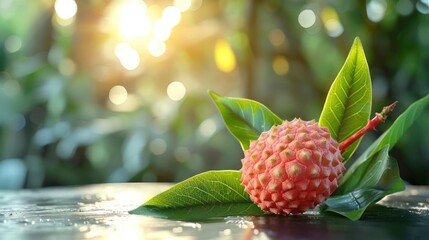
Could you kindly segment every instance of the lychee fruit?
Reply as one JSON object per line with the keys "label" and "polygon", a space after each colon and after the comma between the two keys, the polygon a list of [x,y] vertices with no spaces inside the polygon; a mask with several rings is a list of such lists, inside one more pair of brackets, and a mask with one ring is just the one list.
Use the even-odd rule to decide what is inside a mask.
{"label": "lychee fruit", "polygon": [[300,119],[294,119],[273,127],[268,131],[262,133],[257,140],[251,141],[248,149],[244,151],[243,165],[241,169],[242,175],[241,180],[246,192],[250,195],[251,200],[263,210],[278,214],[299,214],[313,208],[327,199],[337,187],[345,169],[338,142],[332,138],[328,129],[320,126],[314,121],[304,121]]}

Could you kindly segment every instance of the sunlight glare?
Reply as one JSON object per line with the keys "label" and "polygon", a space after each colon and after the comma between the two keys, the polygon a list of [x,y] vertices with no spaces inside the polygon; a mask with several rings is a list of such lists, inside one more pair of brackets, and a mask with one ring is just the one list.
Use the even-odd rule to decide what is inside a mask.
{"label": "sunlight glare", "polygon": [[126,2],[121,8],[119,20],[119,28],[120,32],[125,38],[132,39],[148,35],[151,29],[152,25],[152,21],[147,15],[147,7],[144,1],[136,0]]}

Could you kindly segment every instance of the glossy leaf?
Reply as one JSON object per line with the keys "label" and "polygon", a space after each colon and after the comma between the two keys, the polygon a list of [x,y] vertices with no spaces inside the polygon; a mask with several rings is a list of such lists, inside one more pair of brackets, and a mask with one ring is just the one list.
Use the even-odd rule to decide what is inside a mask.
{"label": "glossy leaf", "polygon": [[240,143],[243,149],[248,149],[251,140],[256,140],[262,132],[267,131],[274,125],[282,124],[283,120],[277,116],[270,110],[262,104],[253,100],[241,98],[224,97],[219,95],[212,91],[208,91],[217,106],[229,131]]}
{"label": "glossy leaf", "polygon": [[[390,149],[389,145],[385,145],[382,149],[375,154],[369,159],[358,166],[355,170],[352,178],[348,178],[346,181],[342,181],[341,185],[338,188],[333,195],[337,195],[346,194],[356,189],[369,188],[376,186],[384,189],[390,186],[392,181],[398,181],[403,182],[399,175],[399,171],[395,172],[398,168],[395,160],[391,159],[388,154],[389,149]],[[387,178],[390,181],[386,181]]]}
{"label": "glossy leaf", "polygon": [[372,189],[359,189],[351,192],[347,194],[334,196],[325,201],[320,207],[322,213],[329,212],[333,212],[339,214],[348,218],[354,221],[360,219],[360,218],[367,208],[369,206],[373,203],[381,199],[384,195],[382,190]]}
{"label": "glossy leaf", "polygon": [[206,219],[216,217],[252,215],[263,215],[264,213],[260,208],[251,201],[248,194],[244,191],[244,187],[240,185],[241,171],[226,170],[224,171],[210,171],[196,175],[186,180],[175,185],[171,188],[157,195],[129,213],[172,219],[183,220],[191,220]]}
{"label": "glossy leaf", "polygon": [[349,167],[340,183],[340,186],[350,178],[355,178],[355,172],[359,166],[370,159],[372,155],[379,151],[387,145],[389,146],[389,150],[395,145],[400,138],[414,122],[418,119],[420,115],[426,108],[429,104],[429,94],[415,102],[406,109],[394,122],[389,129],[384,132],[374,143],[370,145],[362,155]]}
{"label": "glossy leaf", "polygon": [[380,200],[382,198],[392,193],[402,191],[405,187],[404,183],[399,175],[399,169],[396,161],[388,156],[389,145],[385,145],[380,151],[375,154],[367,161],[359,166],[354,173],[353,178],[351,178],[340,186],[329,199],[322,204],[321,208],[325,211],[335,212],[347,217],[352,220],[356,220],[359,219],[366,209],[366,208]]}
{"label": "glossy leaf", "polygon": [[[372,91],[370,74],[369,69],[363,49],[360,41],[357,37],[354,42],[347,58],[342,68],[332,84],[327,96],[319,121],[320,126],[328,127],[333,138],[341,142],[346,139],[366,125],[370,116],[372,99]],[[360,139],[347,148],[343,155],[345,162],[349,159],[358,146]]]}

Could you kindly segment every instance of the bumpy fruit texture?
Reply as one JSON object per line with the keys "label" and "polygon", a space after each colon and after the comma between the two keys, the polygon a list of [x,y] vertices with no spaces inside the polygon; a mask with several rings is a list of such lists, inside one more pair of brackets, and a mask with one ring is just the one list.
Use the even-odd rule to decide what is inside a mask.
{"label": "bumpy fruit texture", "polygon": [[329,130],[320,126],[314,121],[304,121],[300,119],[295,119],[291,122],[285,121],[280,125],[274,126],[267,132],[263,132],[257,140],[251,141],[249,149],[245,150],[242,162],[242,184],[253,202],[257,204],[262,210],[280,214],[298,214],[313,208],[327,199],[338,186],[339,181],[345,168],[343,164],[338,142],[330,136]]}

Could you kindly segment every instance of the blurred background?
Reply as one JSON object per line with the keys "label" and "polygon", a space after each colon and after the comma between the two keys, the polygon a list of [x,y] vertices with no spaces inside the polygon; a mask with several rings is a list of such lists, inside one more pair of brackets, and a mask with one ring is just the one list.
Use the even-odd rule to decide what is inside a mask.
{"label": "blurred background", "polygon": [[[229,134],[207,92],[209,88],[222,95],[251,98],[263,103],[284,119],[299,117],[306,119],[318,119],[329,87],[341,67],[356,36],[361,38],[370,67],[373,84],[373,112],[397,99],[399,105],[388,122],[366,137],[359,151],[372,142],[408,105],[429,92],[429,0],[308,1],[288,0],[172,0],[168,1],[142,0],[0,0],[0,188],[7,189],[114,182],[145,181],[180,181],[200,172],[216,169],[240,169],[242,154],[239,143]],[[403,178],[411,184],[429,184],[429,113],[425,112],[390,153],[398,160]]]}

